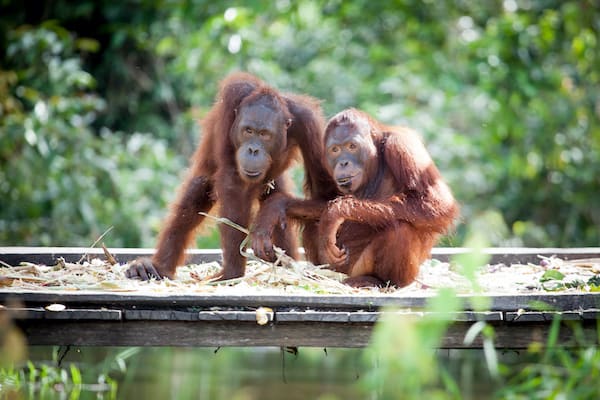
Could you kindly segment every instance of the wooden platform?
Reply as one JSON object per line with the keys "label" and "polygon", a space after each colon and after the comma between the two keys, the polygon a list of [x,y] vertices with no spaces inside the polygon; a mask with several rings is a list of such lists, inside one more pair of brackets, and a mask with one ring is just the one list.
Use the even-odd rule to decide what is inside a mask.
{"label": "wooden platform", "polygon": [[[391,314],[398,313],[421,318],[429,295],[378,294],[374,295],[169,295],[152,295],[136,293],[41,291],[16,292],[0,289],[0,304],[4,305],[3,313],[8,313],[25,334],[31,345],[124,346],[300,346],[323,347],[360,347],[368,345],[375,322]],[[566,345],[575,344],[570,324],[581,324],[585,342],[599,344],[598,324],[600,308],[600,293],[546,293],[489,295],[491,306],[488,312],[474,312],[470,307],[472,296],[463,294],[465,310],[450,316],[453,322],[440,347],[445,348],[481,347],[482,343],[478,340],[471,344],[464,344],[465,333],[475,321],[486,321],[495,327],[497,348],[524,348],[534,341],[545,343],[551,320],[559,313],[565,325],[560,332],[559,343]],[[539,262],[539,255],[573,259],[600,257],[600,248],[579,249],[486,249],[492,257],[492,263]],[[0,248],[0,260],[13,266],[23,261],[52,265],[59,255],[70,261],[78,261],[86,250],[75,248]],[[111,249],[121,262],[149,253],[143,249]],[[195,262],[220,259],[220,251],[193,251],[190,255]],[[433,257],[443,260],[466,249],[435,249]],[[274,312],[267,314],[269,321],[263,325],[257,324],[257,308],[269,307]],[[50,311],[44,307],[55,303],[65,305],[64,311]],[[549,306],[543,311],[538,310],[540,303]],[[102,254],[95,250],[90,255]]]}

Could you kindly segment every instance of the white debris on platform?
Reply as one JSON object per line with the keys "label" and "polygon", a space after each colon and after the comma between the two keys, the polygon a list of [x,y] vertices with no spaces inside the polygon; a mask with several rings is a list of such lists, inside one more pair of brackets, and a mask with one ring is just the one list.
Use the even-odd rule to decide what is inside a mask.
{"label": "white debris on platform", "polygon": [[[583,292],[597,290],[597,286],[588,284],[589,279],[597,276],[600,281],[600,258],[569,261],[553,258],[541,258],[539,264],[485,265],[475,271],[476,280],[474,284],[461,274],[460,265],[432,260],[425,262],[415,282],[404,288],[352,288],[342,283],[345,275],[305,262],[295,261],[282,255],[276,264],[252,260],[248,260],[245,277],[222,282],[212,282],[209,278],[222,267],[216,262],[183,266],[177,269],[176,279],[153,280],[146,282],[125,278],[124,271],[128,268],[127,264],[111,264],[97,258],[79,263],[68,263],[60,260],[56,265],[50,266],[26,263],[16,266],[0,266],[0,291],[86,291],[125,292],[164,295],[175,294],[274,294],[313,294],[317,295],[338,294],[385,294],[408,295],[433,293],[440,288],[449,287],[460,293],[482,292],[487,294],[526,293],[553,291]],[[548,271],[557,271],[559,279],[542,279]]]}

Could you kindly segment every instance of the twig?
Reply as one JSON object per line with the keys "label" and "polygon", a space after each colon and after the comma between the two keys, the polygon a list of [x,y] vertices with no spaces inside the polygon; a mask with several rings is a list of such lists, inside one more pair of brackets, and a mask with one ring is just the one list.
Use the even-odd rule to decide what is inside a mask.
{"label": "twig", "polygon": [[259,275],[272,268],[272,266],[271,265],[267,265],[262,268],[245,275],[245,276],[237,278],[234,278],[226,280],[217,281],[215,280],[208,281],[207,280],[206,285],[214,285],[229,284],[233,284],[241,282],[245,280],[247,280]]}
{"label": "twig", "polygon": [[203,212],[199,212],[199,214],[214,220],[220,223],[222,223],[234,228],[248,235],[250,234],[249,230],[236,223],[235,223],[227,218],[221,217],[216,217],[207,213]]}
{"label": "twig", "polygon": [[275,270],[276,263],[280,261],[282,257],[278,257],[275,263],[271,263],[258,257],[252,252],[245,249],[250,239],[250,230],[234,222],[227,218],[214,216],[204,212],[199,212],[199,214],[214,220],[219,223],[222,223],[233,228],[247,235],[240,244],[239,251],[242,256],[250,260],[262,263],[267,263],[266,267],[242,277],[218,281],[210,281],[205,284],[209,285],[232,284],[238,283],[256,276],[269,269]]}
{"label": "twig", "polygon": [[250,239],[250,230],[232,221],[227,218],[221,217],[216,217],[207,213],[203,212],[199,212],[199,214],[214,220],[219,223],[222,223],[240,231],[241,232],[246,234],[246,236],[240,244],[239,253],[250,260],[266,263],[271,263],[258,257],[252,252],[245,250],[246,246]]}
{"label": "twig", "polygon": [[108,263],[111,265],[114,265],[118,263],[114,256],[111,254],[103,242],[102,244],[102,248]]}
{"label": "twig", "polygon": [[[89,249],[91,249],[95,247],[97,243],[101,241],[114,227],[115,226],[111,226],[91,245]],[[78,263],[81,263],[88,255],[87,251],[86,253],[82,255],[83,256],[79,259]]]}
{"label": "twig", "polygon": [[13,280],[18,280],[36,282],[48,282],[48,280],[44,278],[16,275],[2,275],[1,277],[0,275],[0,279]]}

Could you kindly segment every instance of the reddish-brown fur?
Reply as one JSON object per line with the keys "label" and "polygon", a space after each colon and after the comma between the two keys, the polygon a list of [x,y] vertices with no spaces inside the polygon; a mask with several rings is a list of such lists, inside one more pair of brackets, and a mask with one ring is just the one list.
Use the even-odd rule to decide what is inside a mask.
{"label": "reddish-brown fur", "polygon": [[[151,276],[174,278],[176,267],[184,262],[184,252],[194,238],[196,229],[205,219],[199,212],[207,212],[218,203],[220,215],[242,226],[249,227],[252,220],[251,207],[257,200],[261,202],[268,197],[287,198],[290,190],[288,180],[283,174],[300,152],[303,158],[306,173],[305,190],[308,198],[328,190],[326,174],[320,161],[323,157],[321,149],[324,122],[318,101],[307,96],[280,93],[252,75],[245,73],[234,73],[221,82],[215,104],[202,122],[202,140],[193,157],[190,170],[180,189],[158,239],[157,250],[152,259],[139,259],[133,262],[126,273],[129,277],[147,279]],[[236,153],[240,147],[239,136],[234,135],[240,128],[240,118],[253,114],[252,105],[273,111],[265,117],[279,127],[273,136],[279,147],[268,149],[268,154],[262,158],[270,165],[263,178],[257,181],[242,177],[237,164]],[[221,280],[242,276],[245,271],[245,259],[240,254],[239,247],[245,237],[244,233],[225,225],[219,225],[223,252],[223,270],[217,275]],[[277,246],[284,248],[292,257],[297,257],[297,234],[282,224],[273,228]],[[254,118],[262,124],[266,118]]]}
{"label": "reddish-brown fur", "polygon": [[[429,257],[431,249],[440,235],[448,230],[458,213],[458,206],[452,195],[417,134],[406,128],[385,126],[361,111],[348,109],[331,118],[326,128],[325,143],[328,143],[337,128],[337,138],[346,139],[356,133],[366,141],[358,148],[362,151],[366,147],[375,149],[359,163],[366,178],[361,186],[350,194],[342,195],[328,202],[313,200],[288,200],[284,202],[267,202],[261,212],[267,214],[262,221],[283,220],[283,212],[288,217],[309,223],[313,228],[317,223],[318,228],[307,249],[307,258],[317,264],[329,264],[330,268],[349,275],[345,282],[353,286],[381,286],[388,283],[400,287],[407,285],[415,279],[421,263]],[[258,235],[254,250],[260,255],[270,243],[263,235]],[[327,155],[323,160],[332,176],[334,161]]]}

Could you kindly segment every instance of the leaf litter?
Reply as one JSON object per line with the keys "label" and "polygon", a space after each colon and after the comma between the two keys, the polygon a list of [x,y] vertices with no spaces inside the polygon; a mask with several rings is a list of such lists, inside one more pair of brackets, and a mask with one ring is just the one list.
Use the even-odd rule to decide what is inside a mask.
{"label": "leaf litter", "polygon": [[[457,265],[432,259],[424,263],[415,282],[401,289],[391,287],[381,288],[352,288],[342,283],[346,275],[303,261],[296,261],[285,255],[281,249],[275,249],[278,257],[274,263],[265,262],[247,253],[248,260],[245,277],[219,282],[211,281],[210,277],[222,267],[218,262],[185,265],[178,268],[175,279],[143,281],[125,278],[124,272],[128,267],[128,263],[117,263],[105,253],[107,260],[97,258],[71,263],[59,258],[55,265],[44,265],[25,262],[15,266],[10,266],[3,263],[0,267],[0,290],[13,292],[30,291],[85,291],[124,292],[155,295],[207,294],[226,295],[263,295],[268,294],[291,295],[367,294],[372,295],[392,293],[396,295],[418,295],[434,293],[440,288],[451,287],[458,293],[472,294],[474,285],[460,273]],[[476,274],[476,285],[482,292],[491,294],[514,293],[530,293],[552,291],[583,292],[600,291],[600,258],[567,261],[554,257],[540,257],[540,264],[488,264],[479,268]]]}

